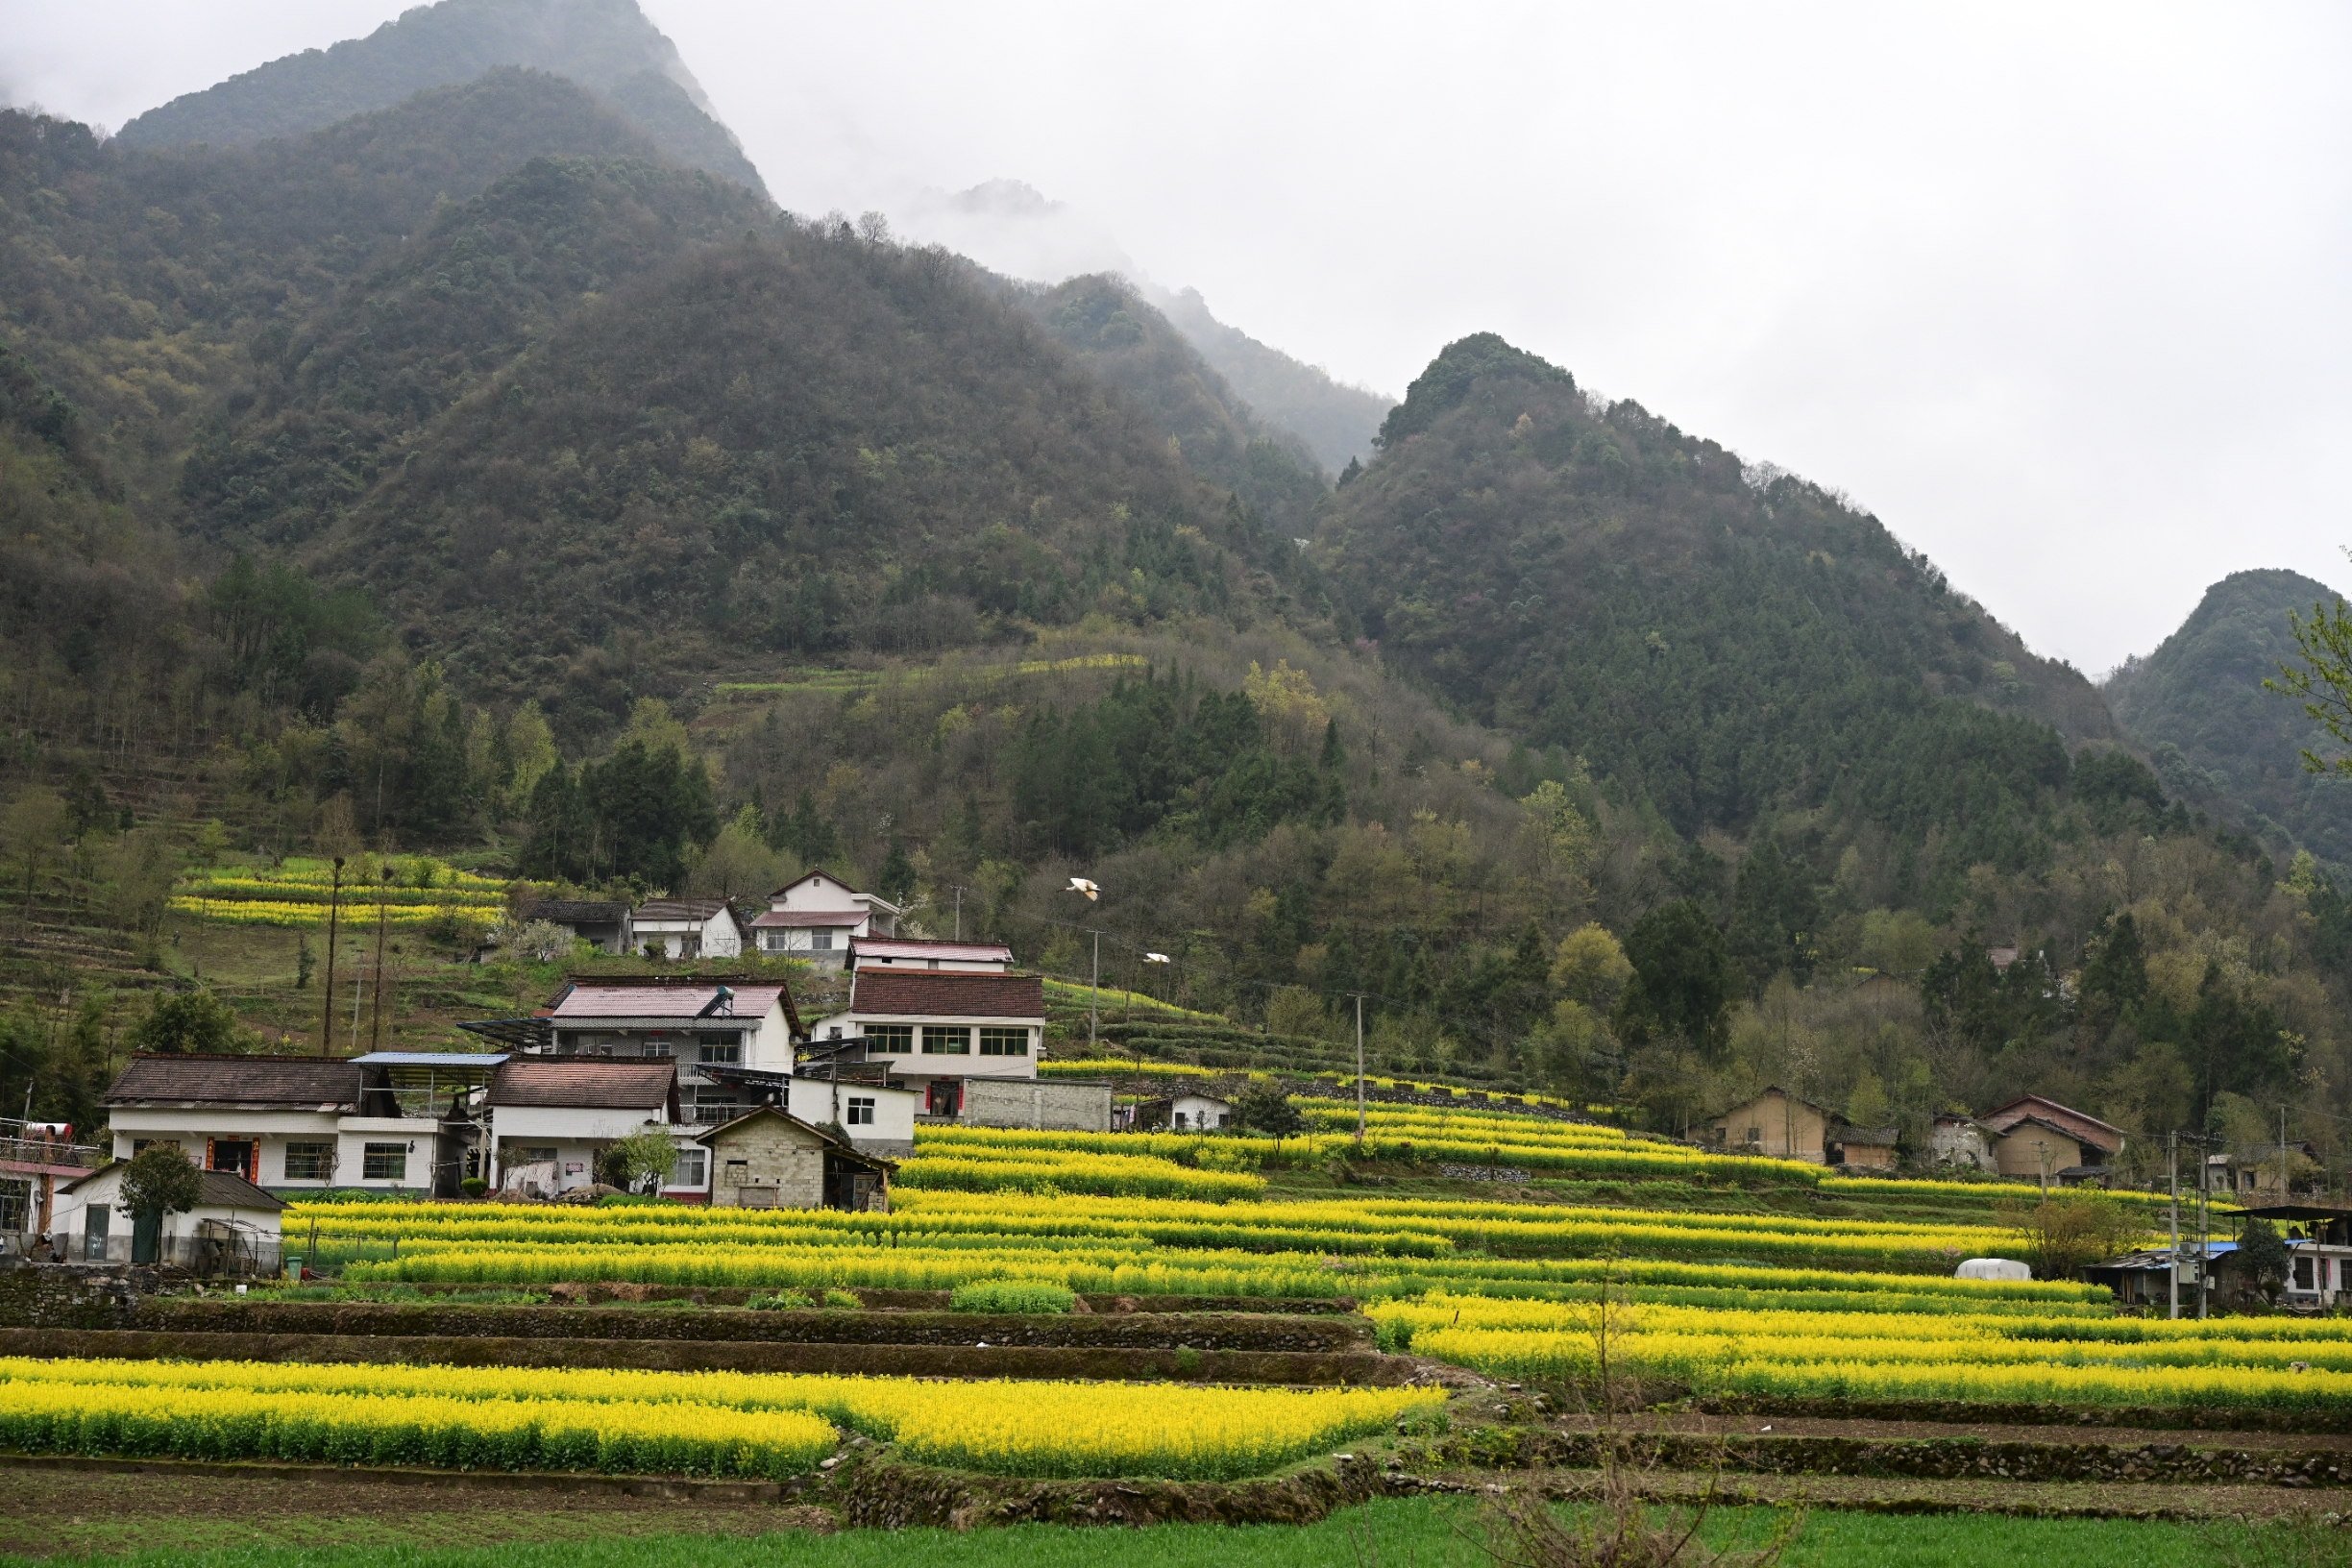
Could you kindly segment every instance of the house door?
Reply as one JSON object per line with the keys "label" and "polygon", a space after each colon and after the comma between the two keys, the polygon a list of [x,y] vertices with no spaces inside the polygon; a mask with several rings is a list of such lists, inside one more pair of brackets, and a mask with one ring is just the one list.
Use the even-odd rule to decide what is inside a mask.
{"label": "house door", "polygon": [[961,1080],[935,1079],[928,1084],[926,1114],[936,1116],[954,1116],[960,1113],[963,1086]]}
{"label": "house door", "polygon": [[159,1261],[162,1215],[160,1212],[149,1212],[136,1214],[134,1219],[131,1261],[135,1263],[154,1263]]}
{"label": "house door", "polygon": [[251,1140],[216,1139],[208,1139],[208,1168],[218,1171],[233,1171],[250,1181],[256,1179],[256,1143]]}
{"label": "house door", "polygon": [[84,1254],[84,1261],[103,1262],[107,1261],[107,1255],[111,1209],[104,1205],[92,1205],[86,1211]]}

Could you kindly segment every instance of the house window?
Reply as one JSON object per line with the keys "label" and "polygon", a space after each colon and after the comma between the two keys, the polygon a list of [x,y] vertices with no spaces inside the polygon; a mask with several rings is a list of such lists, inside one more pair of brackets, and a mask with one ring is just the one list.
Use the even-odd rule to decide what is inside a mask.
{"label": "house window", "polygon": [[970,1030],[963,1026],[923,1025],[922,1030],[922,1054],[968,1054],[970,1049]]}
{"label": "house window", "polygon": [[868,1025],[864,1031],[870,1054],[905,1054],[914,1050],[914,1030],[912,1025]]}
{"label": "house window", "polygon": [[873,1125],[875,1121],[876,1098],[869,1096],[851,1096],[847,1098],[846,1123],[851,1126]]}
{"label": "house window", "polygon": [[2301,1291],[2311,1291],[2316,1288],[2313,1260],[2307,1257],[2294,1259],[2294,1289]]}
{"label": "house window", "polygon": [[362,1177],[366,1180],[405,1181],[408,1146],[399,1142],[369,1142],[364,1145]]}
{"label": "house window", "polygon": [[1746,1129],[1746,1141],[1751,1144],[1760,1144],[1762,1140],[1762,1128],[1758,1126],[1751,1126]]}
{"label": "house window", "polygon": [[711,1032],[697,1034],[699,1060],[704,1063],[737,1064],[741,1061],[741,1032]]}
{"label": "house window", "polygon": [[1185,1129],[1188,1124],[1188,1115],[1183,1111],[1174,1112],[1173,1118],[1174,1127],[1179,1130]]}
{"label": "house window", "polygon": [[708,1168],[708,1151],[701,1148],[687,1148],[680,1150],[670,1171],[665,1185],[675,1188],[700,1188],[706,1183]]}
{"label": "house window", "polygon": [[335,1163],[335,1144],[329,1142],[287,1142],[284,1152],[283,1179],[290,1181],[327,1180],[331,1178]]}
{"label": "house window", "polygon": [[680,938],[680,958],[693,959],[699,956],[699,935],[689,934]]}
{"label": "house window", "polygon": [[811,951],[830,951],[834,946],[833,933],[829,931],[814,931],[811,937]]}
{"label": "house window", "polygon": [[1028,1052],[1028,1030],[1024,1028],[983,1027],[979,1031],[980,1054],[995,1056],[1026,1056]]}
{"label": "house window", "polygon": [[509,1147],[506,1158],[507,1166],[543,1164],[554,1164],[558,1158],[557,1146],[539,1146],[518,1145]]}

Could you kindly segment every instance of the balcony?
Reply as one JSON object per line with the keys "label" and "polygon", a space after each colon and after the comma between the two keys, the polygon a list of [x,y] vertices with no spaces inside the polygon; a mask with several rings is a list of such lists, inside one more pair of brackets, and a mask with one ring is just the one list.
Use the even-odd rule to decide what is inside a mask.
{"label": "balcony", "polygon": [[78,1176],[104,1165],[110,1158],[110,1151],[100,1147],[21,1137],[0,1137],[0,1170],[16,1175],[46,1174]]}

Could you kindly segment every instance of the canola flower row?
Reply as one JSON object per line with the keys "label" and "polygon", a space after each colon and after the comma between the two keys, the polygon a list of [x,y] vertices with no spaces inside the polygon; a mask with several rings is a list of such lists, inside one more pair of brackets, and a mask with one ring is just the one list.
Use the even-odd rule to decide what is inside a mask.
{"label": "canola flower row", "polygon": [[[1803,1163],[1741,1156],[1720,1156],[1689,1150],[1627,1142],[1509,1141],[1480,1136],[1422,1136],[1417,1128],[1368,1133],[1360,1149],[1365,1158],[1432,1163],[1482,1164],[1587,1174],[1747,1178],[1805,1185],[1819,1180],[1820,1168]],[[1262,1164],[1311,1165],[1360,1151],[1352,1133],[1323,1132],[1282,1140],[1226,1135],[1086,1133],[1014,1129],[919,1128],[917,1141],[992,1142],[1005,1147],[1051,1148],[1130,1154],[1139,1148],[1164,1158],[1215,1151],[1227,1157],[1239,1153]],[[1535,1129],[1550,1125],[1522,1117],[1523,1128]]]}
{"label": "canola flower row", "polygon": [[[1903,1196],[2000,1199],[2038,1195],[2038,1190],[2030,1181],[1853,1177],[1825,1175],[1817,1185],[1821,1191],[1843,1193],[1858,1197]],[[2171,1201],[2167,1193],[2118,1189],[2102,1194],[2116,1202],[2160,1209]]]}
{"label": "canola flower row", "polygon": [[1218,1203],[1259,1197],[1266,1187],[1263,1178],[1252,1174],[1188,1168],[1168,1160],[1136,1155],[1109,1155],[1057,1151],[1017,1151],[980,1146],[960,1150],[951,1145],[945,1150],[922,1152],[900,1166],[893,1184],[900,1190],[931,1188],[989,1192],[1001,1190],[1071,1192],[1103,1195],[1178,1198]]}
{"label": "canola flower row", "polygon": [[806,1472],[837,1445],[834,1428],[821,1417],[799,1410],[741,1410],[681,1404],[578,1403],[556,1400],[484,1401],[355,1393],[274,1393],[217,1386],[201,1389],[12,1378],[0,1384],[0,1445],[17,1452],[218,1459],[269,1458],[346,1464],[418,1465],[455,1469],[572,1470],[783,1478]]}
{"label": "canola flower row", "polygon": [[[331,889],[335,879],[334,868],[329,860],[295,857],[266,870],[224,868],[194,870],[183,878],[183,884],[209,887],[273,887]],[[501,879],[469,872],[429,857],[397,857],[391,862],[395,874],[392,891],[453,890],[503,895],[507,884]],[[365,856],[344,868],[340,883],[348,897],[363,886],[371,898],[380,883],[380,871],[385,863],[373,856]]]}
{"label": "canola flower row", "polygon": [[1151,1476],[1181,1480],[1227,1480],[1262,1473],[1444,1400],[1435,1389],[1271,1389],[600,1370],[306,1365],[295,1363],[40,1360],[0,1359],[0,1434],[30,1437],[32,1451],[178,1453],[215,1458],[258,1455],[389,1462],[777,1475],[802,1473],[835,1444],[834,1422],[888,1443],[920,1462],[987,1472],[1042,1477]]}
{"label": "canola flower row", "polygon": [[[744,1211],[680,1208],[548,1211],[512,1206],[420,1205],[296,1206],[284,1216],[287,1227],[306,1226],[315,1215],[322,1229],[346,1237],[466,1239],[507,1243],[560,1242],[660,1244],[784,1243],[795,1237],[844,1237],[888,1247],[908,1237],[939,1232],[992,1236],[1010,1246],[1041,1237],[1094,1237],[1179,1247],[1433,1257],[1452,1252],[1452,1241],[1428,1230],[1402,1225],[1375,1230],[1346,1212],[1317,1217],[1285,1212],[1297,1206],[910,1189],[896,1193],[894,1212],[885,1214],[821,1210]],[[457,1213],[415,1213],[435,1207]]]}
{"label": "canola flower row", "polygon": [[476,1205],[297,1205],[285,1217],[290,1229],[316,1220],[338,1235],[497,1241],[683,1243],[780,1241],[792,1236],[852,1235],[885,1240],[920,1233],[984,1234],[1014,1238],[1088,1236],[1147,1240],[1160,1246],[1438,1259],[1462,1246],[1530,1255],[1624,1254],[1759,1262],[1828,1261],[1926,1272],[1960,1257],[2015,1255],[2017,1237],[1988,1226],[1879,1224],[1865,1221],[1445,1201],[1203,1202],[1182,1199],[916,1189],[903,1190],[888,1215],[821,1210],[751,1211],[672,1208],[558,1210]]}
{"label": "canola flower row", "polygon": [[[166,900],[169,911],[217,923],[311,928],[324,928],[330,919],[327,904],[249,901],[230,902],[177,896]],[[481,922],[493,921],[501,912],[500,904],[478,905],[443,902],[431,906],[395,905],[384,911],[384,923],[393,928],[416,927],[452,918]],[[377,917],[372,907],[362,912],[347,906],[343,918],[345,925],[372,923]]]}
{"label": "canola flower row", "polygon": [[[1513,1134],[1515,1141],[1541,1140],[1622,1146],[1637,1141],[1624,1129],[1603,1124],[1561,1121],[1521,1115],[1474,1103],[1463,1109],[1373,1104],[1363,1110],[1366,1128],[1426,1127],[1482,1133],[1496,1131]],[[1352,1133],[1358,1114],[1354,1101],[1297,1094],[1290,1099],[1303,1117],[1316,1125]]]}
{"label": "canola flower row", "polygon": [[[1881,1224],[1864,1221],[1434,1200],[1377,1200],[1214,1205],[1109,1197],[1042,1199],[1007,1193],[914,1192],[906,1194],[905,1217],[936,1226],[954,1216],[1057,1234],[1092,1230],[1149,1236],[1167,1244],[1249,1245],[1252,1240],[1211,1239],[1220,1233],[1264,1237],[1275,1246],[1286,1232],[1322,1250],[1440,1253],[1455,1245],[1534,1254],[1605,1254],[1612,1249],[1638,1255],[1858,1260],[1874,1264],[1912,1262],[1934,1266],[1958,1258],[2015,1254],[2017,1237],[1990,1226]],[[1383,1235],[1413,1238],[1374,1247],[1328,1245],[1328,1236],[1366,1237]]]}
{"label": "canola flower row", "polygon": [[1044,1280],[1087,1294],[1321,1298],[1350,1293],[1355,1281],[1324,1267],[1319,1258],[1304,1255],[1267,1259],[1214,1253],[1117,1252],[834,1247],[617,1246],[421,1242],[404,1246],[398,1258],[347,1262],[342,1277],[353,1282],[470,1283],[548,1283],[600,1281],[746,1287],[850,1287],[936,1290],[1006,1278]]}

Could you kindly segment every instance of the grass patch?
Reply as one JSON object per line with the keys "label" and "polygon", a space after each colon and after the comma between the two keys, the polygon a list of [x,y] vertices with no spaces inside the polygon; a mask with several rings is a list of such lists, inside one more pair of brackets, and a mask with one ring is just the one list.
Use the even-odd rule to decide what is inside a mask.
{"label": "grass patch", "polygon": [[[202,1568],[698,1568],[782,1563],[804,1568],[1085,1568],[1113,1560],[1127,1568],[1345,1568],[1375,1559],[1386,1568],[1469,1568],[1491,1560],[1473,1542],[1482,1539],[1472,1510],[1458,1501],[1390,1500],[1371,1504],[1306,1527],[1173,1525],[1137,1531],[1034,1526],[962,1533],[939,1530],[853,1531],[823,1538],[800,1532],[747,1535],[758,1510],[720,1510],[698,1526],[700,1533],[645,1532],[655,1520],[682,1523],[684,1510],[595,1516],[592,1533],[583,1516],[559,1510],[522,1510],[470,1519],[475,1545],[453,1546],[443,1521],[413,1530],[386,1518],[314,1518],[301,1533],[315,1546],[283,1546],[284,1533],[257,1530],[233,1545],[217,1531],[187,1531],[162,1521],[135,1537],[143,1549],[108,1556],[85,1556],[94,1543],[61,1546],[91,1568],[159,1568],[165,1563]],[[2230,1544],[2204,1528],[2156,1523],[2026,1519],[1976,1514],[1901,1515],[1816,1512],[1785,1560],[1793,1568],[2007,1568],[2021,1561],[2063,1562],[2070,1568],[2198,1568],[2226,1560],[2214,1548]],[[1709,1537],[1756,1539],[1772,1521],[1769,1509],[1732,1509],[1711,1518]]]}

